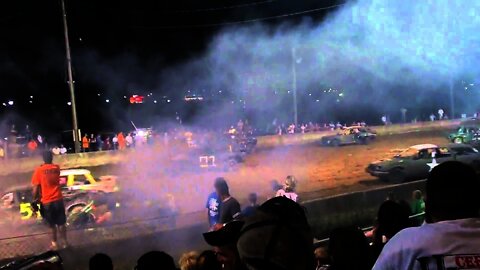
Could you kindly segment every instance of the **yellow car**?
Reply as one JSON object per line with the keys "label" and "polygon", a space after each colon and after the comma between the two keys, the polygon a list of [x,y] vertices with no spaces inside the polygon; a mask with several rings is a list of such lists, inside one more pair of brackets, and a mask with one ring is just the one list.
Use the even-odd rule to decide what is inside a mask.
{"label": "yellow car", "polygon": [[119,189],[117,185],[115,176],[102,176],[98,179],[94,178],[92,174],[89,170],[83,169],[68,169],[60,171],[60,184],[68,190],[81,190],[97,192],[110,193],[117,192]]}

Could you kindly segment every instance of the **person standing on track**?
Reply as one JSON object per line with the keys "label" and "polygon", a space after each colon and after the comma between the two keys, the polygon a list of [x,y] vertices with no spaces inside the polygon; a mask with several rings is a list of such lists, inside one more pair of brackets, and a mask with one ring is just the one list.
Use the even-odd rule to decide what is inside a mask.
{"label": "person standing on track", "polygon": [[207,214],[210,228],[212,229],[216,224],[218,224],[220,216],[220,207],[221,201],[217,193],[214,190],[208,197],[206,205],[207,210]]}
{"label": "person standing on track", "polygon": [[59,233],[63,241],[63,248],[67,248],[68,244],[66,232],[66,221],[65,208],[61,191],[60,182],[60,170],[59,166],[53,163],[53,155],[51,151],[44,151],[43,156],[44,164],[35,169],[32,179],[33,195],[34,200],[40,200],[43,210],[43,217],[49,225],[52,231],[52,236],[51,249],[58,249],[57,238]]}

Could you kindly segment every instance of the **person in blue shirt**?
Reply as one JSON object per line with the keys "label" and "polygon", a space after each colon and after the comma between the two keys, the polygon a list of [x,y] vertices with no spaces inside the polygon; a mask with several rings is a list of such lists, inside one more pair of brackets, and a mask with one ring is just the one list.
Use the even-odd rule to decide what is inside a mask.
{"label": "person in blue shirt", "polygon": [[206,205],[209,224],[211,228],[219,222],[219,217],[221,200],[220,199],[216,192],[212,192],[208,197]]}
{"label": "person in blue shirt", "polygon": [[242,217],[249,217],[253,215],[258,207],[257,200],[257,194],[255,193],[250,193],[248,196],[248,198],[249,206],[245,207],[242,212]]}

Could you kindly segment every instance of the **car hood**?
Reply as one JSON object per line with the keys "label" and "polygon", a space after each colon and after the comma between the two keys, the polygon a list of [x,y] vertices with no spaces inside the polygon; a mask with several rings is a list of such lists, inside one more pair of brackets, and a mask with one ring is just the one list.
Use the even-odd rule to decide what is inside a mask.
{"label": "car hood", "polygon": [[378,160],[375,161],[370,164],[375,165],[379,165],[381,166],[390,164],[395,163],[402,163],[404,159],[405,158],[396,157],[392,157],[394,158],[386,158]]}

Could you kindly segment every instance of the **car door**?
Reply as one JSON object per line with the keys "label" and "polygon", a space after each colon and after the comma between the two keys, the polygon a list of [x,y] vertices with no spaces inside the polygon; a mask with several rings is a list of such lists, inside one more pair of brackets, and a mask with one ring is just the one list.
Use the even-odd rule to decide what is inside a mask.
{"label": "car door", "polygon": [[354,134],[353,129],[347,129],[346,131],[345,129],[344,135],[342,137],[342,143],[345,144],[351,144],[355,142],[354,138]]}
{"label": "car door", "polygon": [[412,179],[416,180],[423,179],[427,177],[430,170],[438,163],[437,159],[432,157],[432,153],[436,152],[436,148],[426,148],[419,150],[418,156],[412,158],[412,160],[409,165],[411,165],[407,169],[409,175]]}
{"label": "car door", "polygon": [[472,166],[477,170],[480,170],[480,153],[476,148],[469,146],[456,146],[451,148],[451,152],[453,152],[455,160],[468,164]]}
{"label": "car door", "polygon": [[2,217],[0,220],[0,225],[7,224],[5,225],[11,224],[14,222],[16,217],[18,222],[18,205],[16,205],[15,194],[14,192],[7,192],[2,195],[1,199],[0,212]]}

